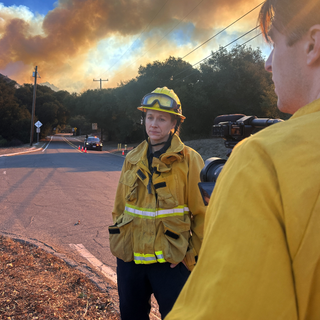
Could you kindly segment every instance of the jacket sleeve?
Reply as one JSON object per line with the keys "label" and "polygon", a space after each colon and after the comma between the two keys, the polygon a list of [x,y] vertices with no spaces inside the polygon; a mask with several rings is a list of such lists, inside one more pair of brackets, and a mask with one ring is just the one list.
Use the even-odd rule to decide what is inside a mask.
{"label": "jacket sleeve", "polygon": [[259,144],[249,142],[250,138],[238,148],[235,148],[220,175],[207,209],[205,224],[204,238],[198,262],[166,320],[189,319],[231,319],[244,320],[297,319],[297,311],[294,282],[292,271],[291,260],[286,239],[282,204],[276,170],[270,157]]}
{"label": "jacket sleeve", "polygon": [[123,165],[120,177],[117,188],[114,204],[113,211],[112,210],[113,223],[115,224],[118,218],[124,211],[125,207],[125,203],[126,189],[125,185],[120,182],[121,181],[123,176],[127,169],[127,164],[126,159],[123,164]]}
{"label": "jacket sleeve", "polygon": [[187,204],[189,208],[191,215],[191,229],[192,235],[189,241],[189,249],[186,254],[185,261],[188,266],[189,270],[193,269],[196,263],[196,260],[199,254],[203,238],[204,218],[205,218],[206,206],[204,205],[200,191],[198,187],[198,183],[200,182],[200,173],[204,165],[203,160],[200,155],[191,149],[189,161],[189,167],[187,187]]}

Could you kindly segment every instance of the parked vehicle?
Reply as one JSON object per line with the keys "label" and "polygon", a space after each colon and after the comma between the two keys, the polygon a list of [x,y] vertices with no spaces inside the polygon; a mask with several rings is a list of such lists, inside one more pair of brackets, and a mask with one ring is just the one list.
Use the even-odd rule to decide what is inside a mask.
{"label": "parked vehicle", "polygon": [[84,148],[87,148],[87,150],[91,149],[92,150],[97,150],[102,151],[102,149],[103,145],[101,140],[98,137],[94,136],[90,136],[86,138],[85,137],[84,144]]}

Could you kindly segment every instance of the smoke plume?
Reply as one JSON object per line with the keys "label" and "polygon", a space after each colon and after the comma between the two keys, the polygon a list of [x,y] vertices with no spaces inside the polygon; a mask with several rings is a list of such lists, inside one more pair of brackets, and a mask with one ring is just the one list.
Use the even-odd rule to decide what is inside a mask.
{"label": "smoke plume", "polygon": [[[21,83],[32,83],[32,71],[36,65],[43,81],[53,83],[61,89],[78,92],[92,88],[98,88],[98,82],[92,82],[93,78],[103,77],[110,80],[103,83],[103,87],[114,87],[120,82],[135,77],[139,66],[157,60],[162,61],[170,56],[181,57],[260,3],[260,1],[238,0],[174,0],[168,1],[154,0],[59,0],[56,7],[45,16],[35,15],[25,7],[6,7],[0,3],[0,72]],[[220,37],[215,38],[185,59],[193,64],[214,50],[246,31],[256,26],[258,8]]]}

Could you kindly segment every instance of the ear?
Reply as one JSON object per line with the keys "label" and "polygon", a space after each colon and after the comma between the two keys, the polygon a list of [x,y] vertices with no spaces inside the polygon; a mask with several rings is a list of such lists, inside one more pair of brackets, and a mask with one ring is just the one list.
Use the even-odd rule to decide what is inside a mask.
{"label": "ear", "polygon": [[172,121],[172,125],[171,129],[172,131],[175,127],[177,123],[177,119],[175,119]]}
{"label": "ear", "polygon": [[307,53],[307,65],[309,66],[315,63],[320,61],[320,25],[314,25],[309,29],[308,34]]}

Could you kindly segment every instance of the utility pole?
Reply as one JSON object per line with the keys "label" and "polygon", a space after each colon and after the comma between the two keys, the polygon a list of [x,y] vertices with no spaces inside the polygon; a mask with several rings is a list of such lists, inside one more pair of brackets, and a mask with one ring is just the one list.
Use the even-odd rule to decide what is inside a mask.
{"label": "utility pole", "polygon": [[103,80],[100,78],[100,80],[97,80],[93,79],[93,81],[100,81],[100,91],[102,88],[102,81],[109,81],[107,80],[109,79]]}
{"label": "utility pole", "polygon": [[[100,81],[100,91],[102,88],[102,81],[109,81],[107,80],[109,79],[103,80],[100,78],[100,80],[97,80],[93,79],[93,81]],[[101,127],[101,143],[103,140],[103,131]]]}
{"label": "utility pole", "polygon": [[34,79],[35,78],[34,82],[33,95],[32,109],[31,122],[30,140],[30,146],[32,146],[33,140],[34,126],[35,108],[36,94],[37,76],[38,76],[37,69],[37,65],[33,74]]}

